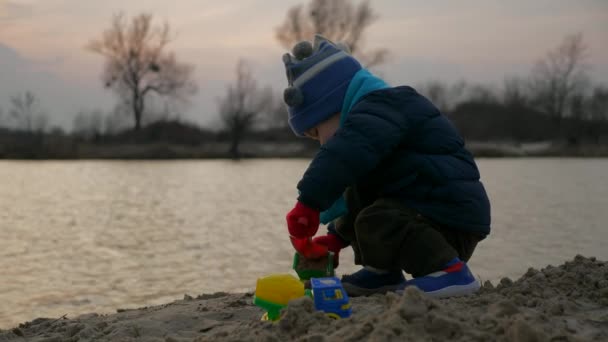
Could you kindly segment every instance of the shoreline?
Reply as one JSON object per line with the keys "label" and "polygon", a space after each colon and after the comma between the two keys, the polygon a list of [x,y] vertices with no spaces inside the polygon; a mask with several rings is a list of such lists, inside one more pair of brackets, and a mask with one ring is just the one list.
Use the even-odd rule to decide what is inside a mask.
{"label": "shoreline", "polygon": [[256,340],[269,341],[300,340],[304,341],[416,340],[452,340],[456,341],[487,340],[536,341],[552,340],[567,341],[608,340],[608,262],[579,256],[559,266],[548,266],[540,270],[530,269],[516,281],[504,277],[496,286],[486,281],[478,294],[463,297],[434,300],[415,289],[407,289],[402,296],[391,294],[352,298],[353,317],[335,321],[314,310],[310,299],[304,298],[293,301],[285,311],[285,317],[277,323],[261,322],[262,310],[252,304],[252,293],[225,293],[205,294],[195,297],[185,295],[183,299],[162,305],[133,309],[120,309],[114,314],[101,315],[93,313],[73,317],[38,318],[7,330],[0,330],[0,341],[133,341],[181,341]]}
{"label": "shoreline", "polygon": [[[164,142],[133,144],[135,143],[81,143],[61,149],[43,148],[31,150],[15,151],[0,145],[0,160],[148,160],[233,159],[229,151],[231,146],[226,142],[212,142],[194,145],[187,145]],[[533,143],[501,142],[489,142],[467,141],[465,145],[470,152],[477,158],[541,158],[545,157],[604,158],[608,157],[608,144],[587,144],[571,145],[546,141]],[[246,159],[281,158],[285,159],[304,158],[312,158],[318,152],[318,146],[306,141],[253,141],[243,141],[240,150],[240,159]]]}

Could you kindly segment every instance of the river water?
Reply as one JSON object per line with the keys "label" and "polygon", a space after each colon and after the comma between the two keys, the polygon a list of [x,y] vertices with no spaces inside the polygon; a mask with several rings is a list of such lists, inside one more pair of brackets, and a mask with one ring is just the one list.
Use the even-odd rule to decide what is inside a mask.
{"label": "river water", "polygon": [[[254,289],[256,277],[272,273],[290,272],[293,251],[287,237],[283,216],[294,204],[296,194],[295,185],[308,164],[306,160],[258,160],[235,162],[217,161],[70,161],[48,162],[0,161],[0,328],[8,328],[37,317],[72,317],[87,312],[109,313],[119,309],[159,304],[182,298],[185,293],[193,295],[217,291],[242,291]],[[556,265],[579,254],[608,259],[608,159],[479,159],[478,163],[493,206],[493,232],[478,248],[470,263],[473,272],[483,280],[497,281],[503,276],[518,277],[530,267]],[[351,251],[342,254],[339,273],[355,271]]]}

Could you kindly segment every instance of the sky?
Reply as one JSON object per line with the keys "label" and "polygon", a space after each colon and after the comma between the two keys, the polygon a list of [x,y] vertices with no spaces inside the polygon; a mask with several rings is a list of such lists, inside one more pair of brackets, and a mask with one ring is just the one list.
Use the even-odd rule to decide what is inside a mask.
{"label": "sky", "polygon": [[[37,95],[52,124],[69,129],[76,113],[81,110],[110,110],[116,102],[114,94],[103,88],[101,80],[103,58],[86,50],[85,46],[90,40],[98,37],[109,25],[113,14],[123,12],[130,16],[143,12],[152,13],[159,22],[167,21],[177,35],[169,47],[183,61],[195,65],[194,79],[200,88],[180,117],[201,125],[214,125],[217,121],[217,99],[223,95],[227,84],[233,81],[238,59],[248,60],[259,83],[281,92],[286,84],[280,56],[286,52],[275,39],[276,28],[283,22],[288,9],[297,4],[306,4],[310,0],[227,0],[219,1],[197,0],[0,0],[0,108],[8,109],[10,96],[29,90]],[[594,82],[608,84],[608,0],[461,0],[457,1],[445,0],[422,1],[412,0],[370,0],[371,5],[379,17],[365,33],[365,48],[387,48],[390,52],[388,62],[374,70],[392,84],[418,85],[430,80],[438,80],[450,83],[462,80],[499,86],[506,76],[526,76],[536,61],[561,42],[565,35],[581,32],[589,49],[587,63]]]}

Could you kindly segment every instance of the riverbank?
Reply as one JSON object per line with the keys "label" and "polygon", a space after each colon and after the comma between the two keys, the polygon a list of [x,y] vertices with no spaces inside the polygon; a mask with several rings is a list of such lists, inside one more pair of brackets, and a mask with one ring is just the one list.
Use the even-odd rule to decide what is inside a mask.
{"label": "riverbank", "polygon": [[505,277],[496,285],[486,282],[478,294],[466,297],[436,300],[427,297],[415,289],[409,289],[401,296],[393,294],[351,299],[354,314],[351,318],[335,321],[313,310],[312,300],[304,298],[291,303],[281,321],[275,324],[259,321],[262,311],[252,304],[252,293],[233,294],[219,293],[194,297],[187,295],[182,299],[164,305],[134,309],[120,309],[114,314],[107,315],[89,314],[76,317],[39,318],[0,333],[0,341],[166,341],[281,341],[290,340],[313,341],[407,340],[498,341],[604,341],[608,339],[608,263],[591,258],[578,257],[557,267],[548,266],[540,270],[531,269],[515,282]]}
{"label": "riverbank", "polygon": [[[194,145],[187,145],[163,142],[149,143],[109,143],[97,144],[84,142],[75,144],[66,144],[61,147],[51,146],[28,147],[24,145],[17,148],[11,148],[0,145],[0,159],[45,160],[118,159],[122,160],[157,159],[230,159],[234,157],[230,150],[230,142],[212,142]],[[512,157],[608,157],[608,145],[599,144],[585,144],[571,145],[563,143],[542,142],[532,143],[488,142],[472,142],[466,144],[467,149],[476,157],[487,157],[491,158]],[[318,146],[302,139],[301,141],[244,141],[239,148],[239,158],[312,158],[318,150]]]}

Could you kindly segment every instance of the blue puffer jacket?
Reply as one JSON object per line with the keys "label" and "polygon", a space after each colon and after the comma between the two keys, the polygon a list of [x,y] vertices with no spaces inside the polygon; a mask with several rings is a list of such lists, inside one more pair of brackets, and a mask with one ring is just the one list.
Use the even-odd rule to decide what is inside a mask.
{"label": "blue puffer jacket", "polygon": [[309,206],[321,210],[326,210],[341,196],[347,187],[355,184],[376,198],[387,197],[402,200],[404,204],[447,228],[474,232],[486,235],[490,232],[490,204],[472,155],[465,149],[463,140],[449,120],[429,101],[410,87],[404,86],[373,91],[362,97],[353,107],[346,117],[344,124],[329,141],[324,144],[309,166],[298,185],[300,201]]}

